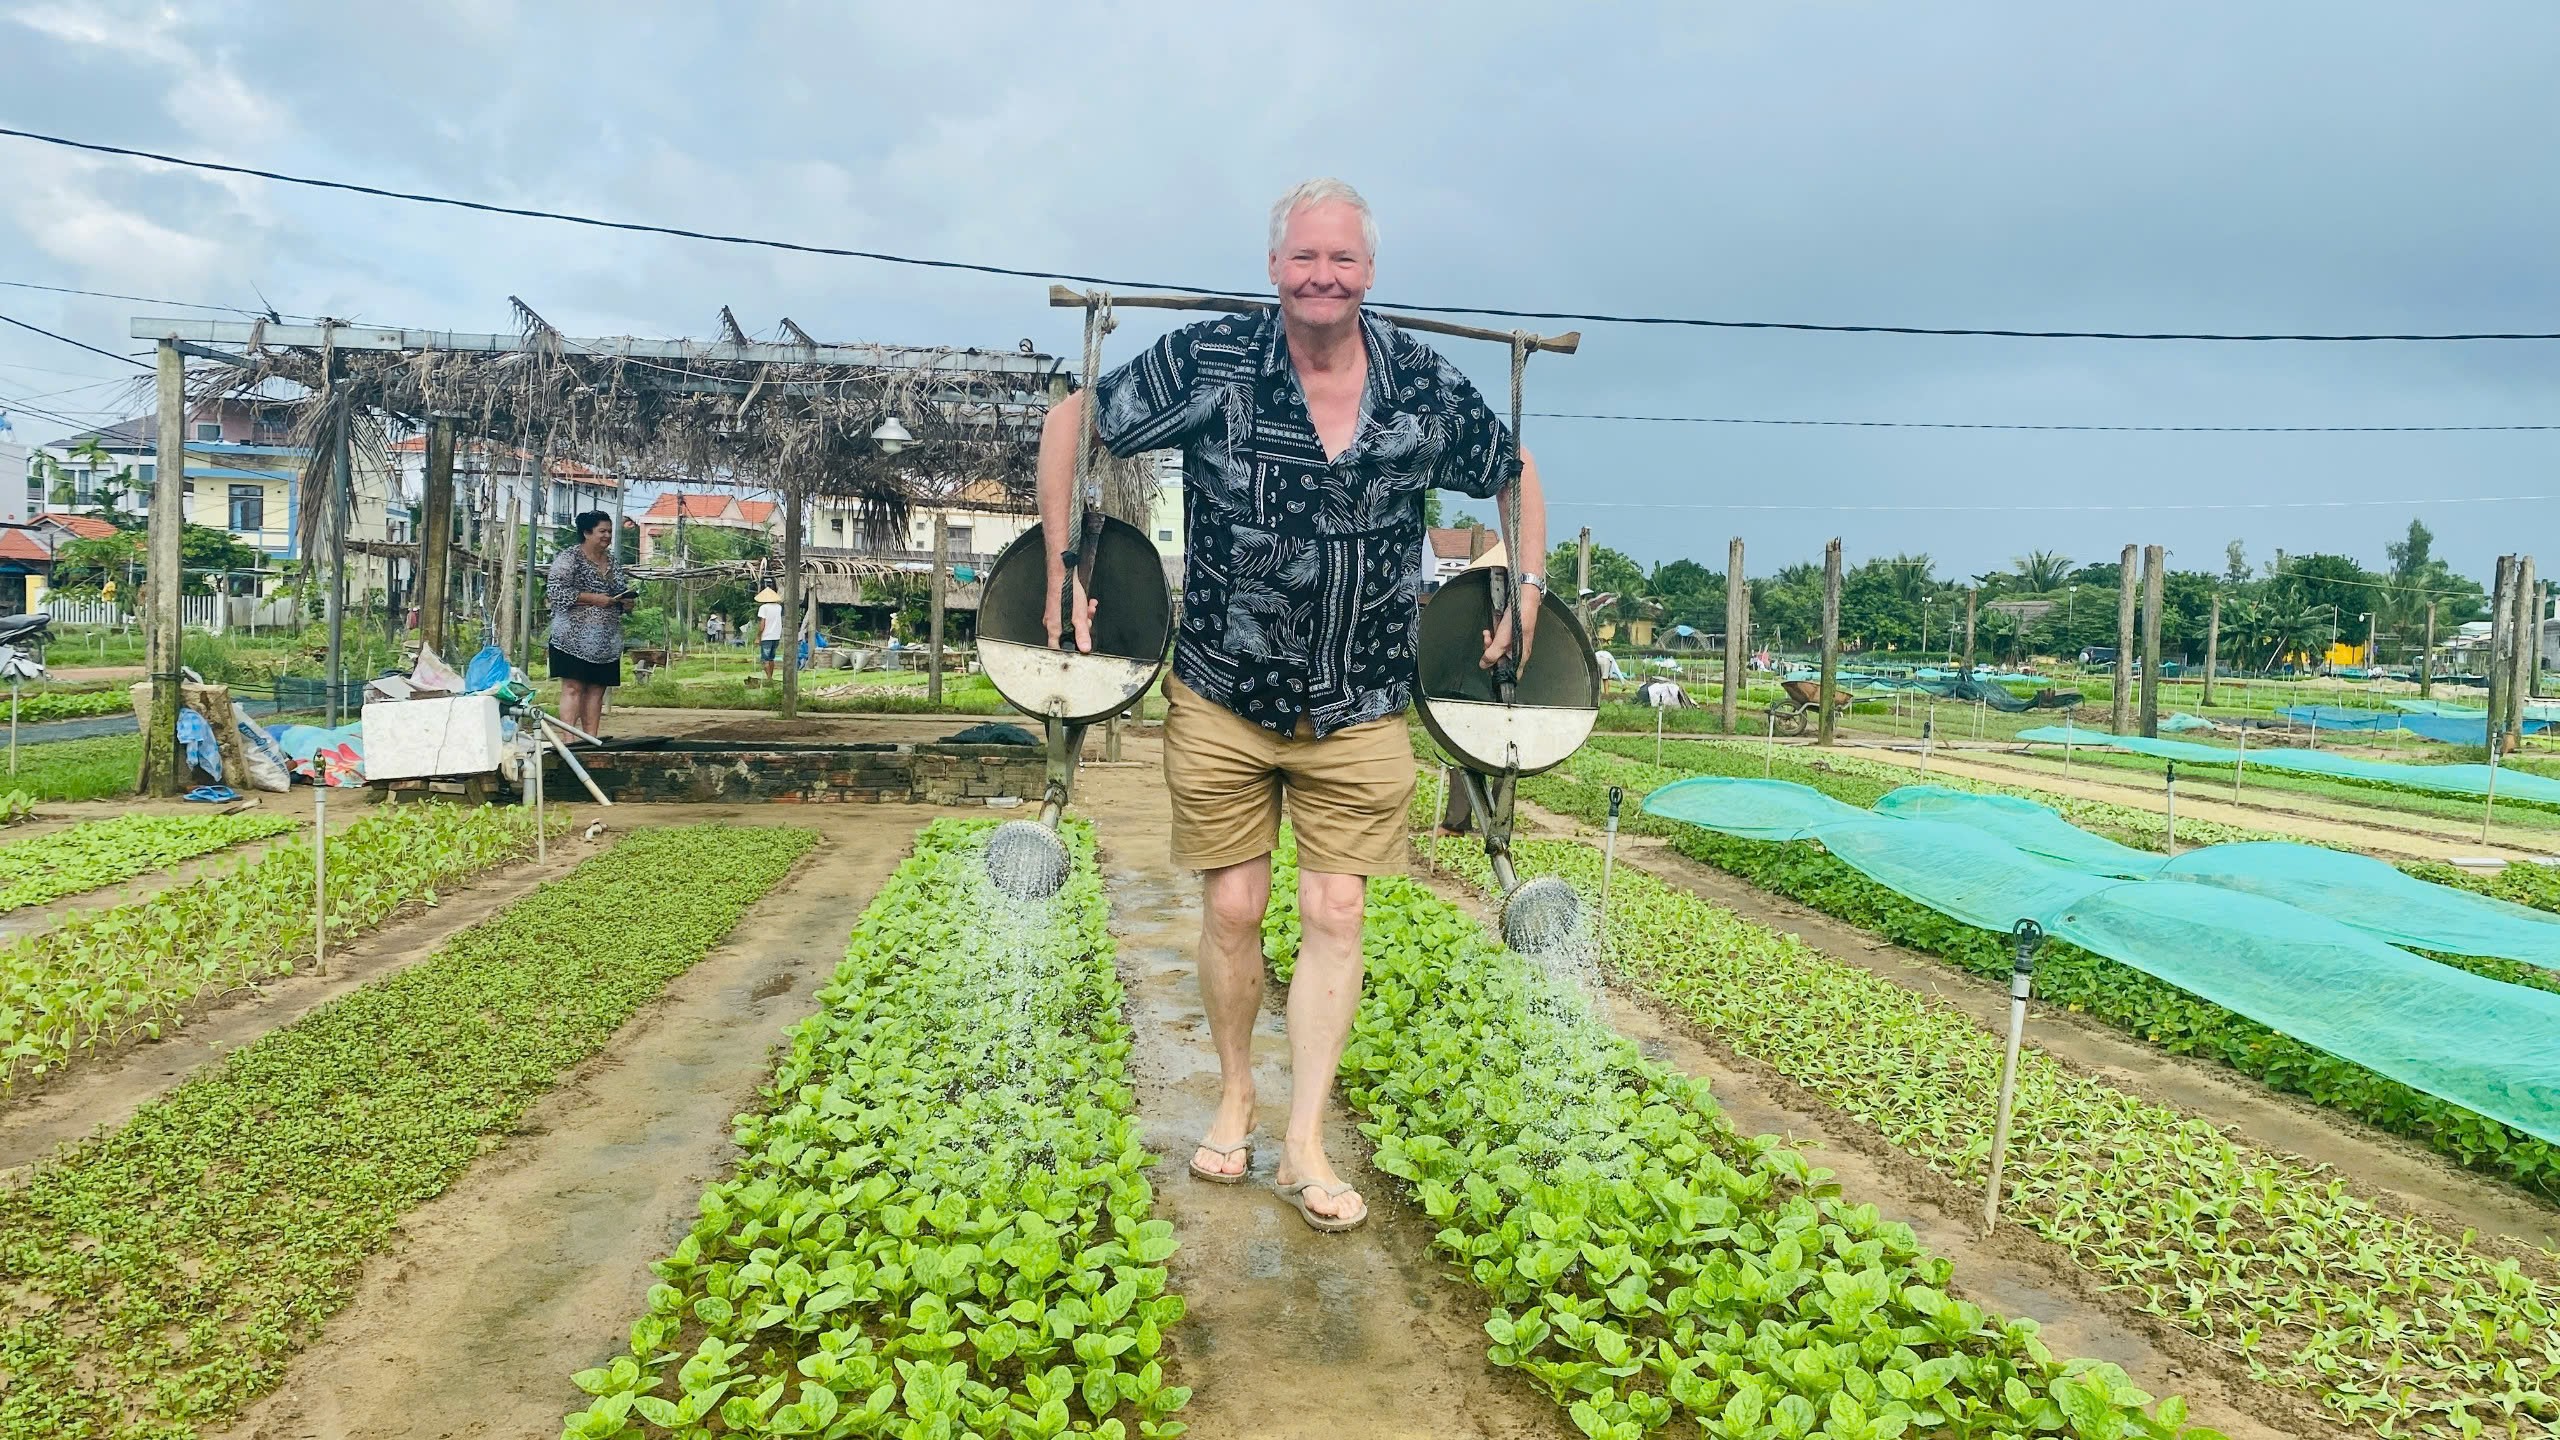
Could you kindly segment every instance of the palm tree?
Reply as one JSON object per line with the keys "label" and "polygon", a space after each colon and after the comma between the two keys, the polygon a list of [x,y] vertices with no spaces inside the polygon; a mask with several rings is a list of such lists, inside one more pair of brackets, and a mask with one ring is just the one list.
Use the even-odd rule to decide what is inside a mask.
{"label": "palm tree", "polygon": [[2062,588],[2073,567],[2070,557],[2055,551],[2037,550],[2013,559],[2012,569],[2019,579],[2019,588],[2022,593],[2033,595],[2047,594]]}

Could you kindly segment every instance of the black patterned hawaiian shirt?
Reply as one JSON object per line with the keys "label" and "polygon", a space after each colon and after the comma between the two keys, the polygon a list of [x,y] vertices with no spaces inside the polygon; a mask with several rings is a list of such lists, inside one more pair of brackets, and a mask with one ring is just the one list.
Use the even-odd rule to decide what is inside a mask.
{"label": "black patterned hawaiian shirt", "polygon": [[1308,411],[1277,311],[1210,320],[1175,331],[1094,385],[1098,435],[1116,455],[1176,447],[1184,452],[1187,570],[1173,672],[1196,692],[1249,720],[1287,735],[1306,717],[1318,736],[1401,712],[1411,700],[1423,566],[1423,496],[1430,487],[1491,499],[1520,472],[1515,439],[1461,372],[1402,329],[1363,311],[1367,387],[1354,440],[1341,456],[1328,462]]}

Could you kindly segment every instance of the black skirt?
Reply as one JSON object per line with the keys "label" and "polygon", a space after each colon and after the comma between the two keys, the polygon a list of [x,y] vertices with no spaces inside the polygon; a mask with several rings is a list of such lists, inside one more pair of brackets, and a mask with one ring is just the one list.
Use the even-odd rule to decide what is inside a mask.
{"label": "black skirt", "polygon": [[567,654],[555,645],[547,647],[549,673],[552,678],[608,687],[618,687],[622,680],[621,663],[618,657],[612,662],[601,663],[586,660]]}

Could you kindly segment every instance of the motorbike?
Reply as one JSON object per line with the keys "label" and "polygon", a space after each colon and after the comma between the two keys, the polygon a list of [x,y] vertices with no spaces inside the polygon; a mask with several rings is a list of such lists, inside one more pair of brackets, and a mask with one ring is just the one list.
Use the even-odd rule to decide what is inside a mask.
{"label": "motorbike", "polygon": [[15,649],[41,660],[45,646],[50,642],[52,618],[43,612],[0,617],[0,649]]}

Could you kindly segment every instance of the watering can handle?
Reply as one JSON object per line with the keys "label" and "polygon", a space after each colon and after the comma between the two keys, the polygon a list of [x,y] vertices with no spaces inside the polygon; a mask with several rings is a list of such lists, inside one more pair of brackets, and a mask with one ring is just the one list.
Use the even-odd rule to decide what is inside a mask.
{"label": "watering can handle", "polygon": [[1072,644],[1076,620],[1075,607],[1076,592],[1080,585],[1088,599],[1094,594],[1093,582],[1101,539],[1104,518],[1099,508],[1087,506],[1070,512],[1071,543],[1063,553],[1073,557],[1072,566],[1062,584],[1059,600],[1060,633],[1059,640],[1062,648]]}

